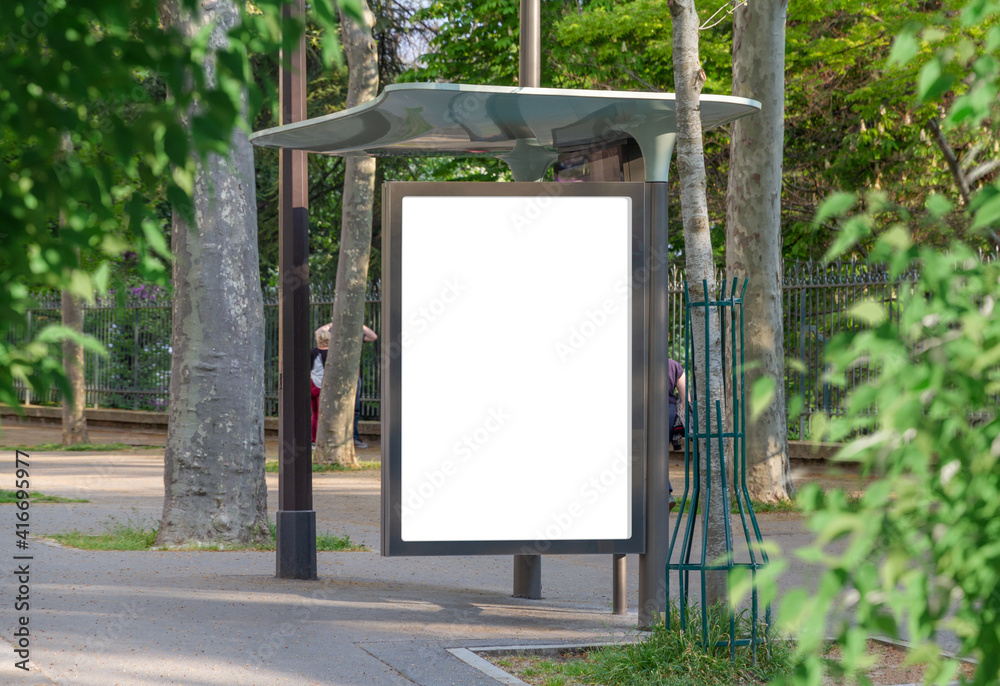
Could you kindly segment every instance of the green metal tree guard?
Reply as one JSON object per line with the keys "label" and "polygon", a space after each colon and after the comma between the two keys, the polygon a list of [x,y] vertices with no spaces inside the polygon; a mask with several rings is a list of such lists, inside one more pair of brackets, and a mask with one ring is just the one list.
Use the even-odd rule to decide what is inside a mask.
{"label": "green metal tree guard", "polygon": [[[675,521],[669,543],[666,576],[668,597],[673,572],[677,575],[680,629],[687,631],[692,571],[700,583],[702,646],[709,649],[708,629],[709,615],[706,591],[706,573],[713,571],[731,573],[733,569],[746,568],[755,583],[757,572],[769,563],[750,499],[746,478],[743,318],[743,299],[748,282],[744,279],[741,289],[735,277],[727,295],[727,281],[722,283],[714,300],[709,299],[708,281],[703,281],[705,301],[692,302],[687,282],[684,283],[686,327],[684,365],[689,393],[684,454],[685,468],[684,490],[680,500],[682,508]],[[716,312],[721,324],[723,368],[707,372],[724,374],[723,382],[731,401],[731,430],[726,431],[721,401],[710,397],[709,383],[695,376],[693,362],[692,311],[702,308],[705,314],[705,359],[709,360],[709,318]],[[695,525],[699,512],[707,513],[713,497],[722,497],[727,514],[735,507],[740,517],[747,560],[737,561],[744,551],[735,549],[730,515],[724,518],[725,561],[707,560],[708,527],[701,527],[701,554],[694,553]],[[735,609],[729,608],[729,637],[715,643],[716,648],[728,646],[732,658],[738,646],[751,646],[754,662],[761,639],[766,640],[771,626],[771,609],[769,603],[764,609],[764,637],[760,635],[758,594],[754,583],[749,606],[750,632],[738,635]],[[712,493],[712,469],[721,470],[722,495]],[[707,460],[707,476],[703,493],[700,475],[702,459]],[[732,481],[727,472],[727,453],[732,455]],[[671,629],[671,619],[668,611],[665,625]],[[702,424],[700,411],[707,414]],[[707,448],[708,456],[701,454]],[[726,374],[727,360],[730,368]]]}

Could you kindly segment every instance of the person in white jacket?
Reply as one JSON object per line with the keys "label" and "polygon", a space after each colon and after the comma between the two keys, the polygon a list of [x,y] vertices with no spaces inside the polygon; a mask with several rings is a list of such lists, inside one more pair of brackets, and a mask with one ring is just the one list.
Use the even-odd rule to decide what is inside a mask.
{"label": "person in white jacket", "polygon": [[[316,347],[312,349],[310,356],[311,406],[311,432],[313,448],[315,445],[318,424],[319,406],[319,397],[322,384],[331,336],[332,322],[319,327],[315,332]],[[361,379],[359,374],[355,402],[353,434],[356,449],[368,448],[366,443],[361,440],[359,432],[360,406],[360,393]],[[363,342],[373,342],[379,337],[369,326],[363,325]]]}

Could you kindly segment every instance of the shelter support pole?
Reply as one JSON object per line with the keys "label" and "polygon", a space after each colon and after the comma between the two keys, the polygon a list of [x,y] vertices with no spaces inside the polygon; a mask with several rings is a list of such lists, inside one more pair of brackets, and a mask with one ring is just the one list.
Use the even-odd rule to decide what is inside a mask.
{"label": "shelter support pole", "polygon": [[[520,6],[519,53],[519,77],[518,86],[539,88],[541,67],[540,46],[540,0],[521,0]],[[513,596],[534,599],[541,599],[541,555],[514,555]],[[548,160],[541,169],[532,168],[516,175],[523,177],[517,179],[525,181],[533,180],[540,181],[542,175],[552,160]],[[537,175],[535,179],[523,178],[524,174]]]}
{"label": "shelter support pole", "polygon": [[[317,579],[316,526],[312,495],[309,365],[310,337],[308,253],[308,208],[307,157],[305,152],[281,149],[279,160],[279,503],[276,515],[276,574],[278,578]],[[303,33],[290,60],[290,68],[279,67],[279,99],[283,125],[303,120],[306,114],[305,37]],[[283,7],[284,18],[305,17],[304,0]]]}
{"label": "shelter support pole", "polygon": [[541,57],[540,48],[540,0],[520,0],[519,63],[519,74],[518,87],[540,88]]}
{"label": "shelter support pole", "polygon": [[668,452],[669,448],[668,405],[668,264],[667,185],[665,181],[647,182],[647,212],[650,239],[649,262],[649,332],[647,392],[646,511],[646,553],[639,556],[639,628],[651,628],[666,610],[667,602],[666,570],[669,528],[668,513]]}

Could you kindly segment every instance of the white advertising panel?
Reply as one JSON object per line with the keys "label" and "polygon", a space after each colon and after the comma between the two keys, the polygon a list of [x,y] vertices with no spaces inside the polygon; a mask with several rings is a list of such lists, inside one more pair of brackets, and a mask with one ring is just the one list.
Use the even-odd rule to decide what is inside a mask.
{"label": "white advertising panel", "polygon": [[633,341],[635,305],[635,222],[635,195],[537,194],[538,185],[520,184],[532,189],[531,195],[406,195],[400,199],[393,291],[398,292],[395,331],[398,380],[389,380],[399,423],[384,433],[398,457],[394,513],[402,544],[484,542],[525,542],[548,547],[558,542],[626,541],[633,538],[637,476],[634,434]]}

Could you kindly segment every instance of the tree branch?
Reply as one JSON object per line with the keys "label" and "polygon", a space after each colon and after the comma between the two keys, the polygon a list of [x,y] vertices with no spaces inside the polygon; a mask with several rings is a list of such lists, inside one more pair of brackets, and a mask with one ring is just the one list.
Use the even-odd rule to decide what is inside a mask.
{"label": "tree branch", "polygon": [[937,144],[942,153],[949,168],[958,186],[961,195],[965,204],[968,205],[971,200],[971,195],[967,178],[961,169],[959,162],[952,148],[941,130],[936,118],[932,116],[928,123]]}

